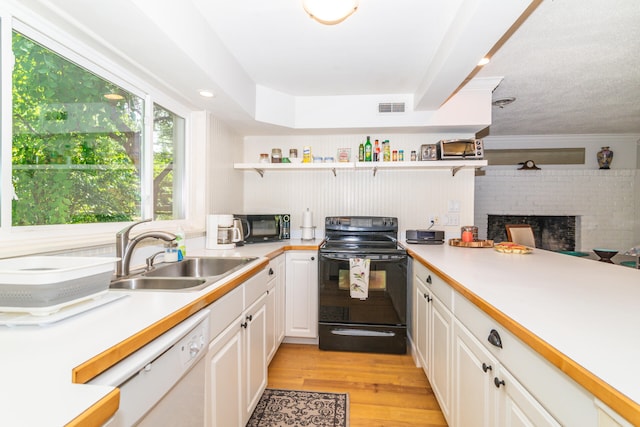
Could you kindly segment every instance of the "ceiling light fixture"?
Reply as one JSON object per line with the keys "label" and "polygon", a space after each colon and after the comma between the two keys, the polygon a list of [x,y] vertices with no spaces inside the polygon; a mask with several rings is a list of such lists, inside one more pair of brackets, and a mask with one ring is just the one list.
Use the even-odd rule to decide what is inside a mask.
{"label": "ceiling light fixture", "polygon": [[516,98],[514,97],[506,97],[508,98],[503,98],[494,100],[492,103],[493,106],[496,106],[500,108],[504,108],[504,106],[508,105],[514,102]]}
{"label": "ceiling light fixture", "polygon": [[490,62],[490,58],[488,57],[483,57],[478,63],[477,65],[479,66],[483,66],[489,63]]}
{"label": "ceiling light fixture", "polygon": [[312,18],[320,23],[327,25],[334,25],[343,21],[356,11],[360,0],[303,0],[303,6],[305,10],[310,16]]}
{"label": "ceiling light fixture", "polygon": [[200,90],[199,93],[202,97],[208,98],[212,98],[215,96],[214,92],[207,90]]}

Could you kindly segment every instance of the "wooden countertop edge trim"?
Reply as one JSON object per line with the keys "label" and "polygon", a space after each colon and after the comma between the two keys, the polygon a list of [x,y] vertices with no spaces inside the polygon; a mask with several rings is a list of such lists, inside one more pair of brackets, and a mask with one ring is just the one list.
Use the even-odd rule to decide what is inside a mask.
{"label": "wooden countertop edge trim", "polygon": [[303,244],[298,244],[300,245],[287,245],[283,247],[283,251],[298,250],[304,250],[311,251],[315,250],[316,251],[320,248],[320,244],[307,245]]}
{"label": "wooden countertop edge trim", "polygon": [[120,390],[116,388],[110,392],[97,402],[86,410],[81,414],[66,425],[66,427],[72,427],[93,426],[102,425],[108,421],[111,416],[116,413],[119,407]]}
{"label": "wooden countertop edge trim", "polygon": [[640,425],[640,405],[635,402],[592,373],[522,326],[453,279],[407,247],[407,253],[413,258],[431,270],[462,295],[516,336],[535,351],[575,381],[634,425]]}

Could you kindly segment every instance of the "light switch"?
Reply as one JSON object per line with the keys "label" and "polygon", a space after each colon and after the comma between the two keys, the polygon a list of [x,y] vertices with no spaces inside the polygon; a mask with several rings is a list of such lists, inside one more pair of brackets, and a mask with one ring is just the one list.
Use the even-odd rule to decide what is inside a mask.
{"label": "light switch", "polygon": [[447,225],[452,226],[458,226],[460,223],[459,214],[455,213],[450,213],[446,215],[446,217]]}
{"label": "light switch", "polygon": [[461,212],[460,211],[460,201],[458,200],[449,200],[448,203],[448,212],[457,213]]}

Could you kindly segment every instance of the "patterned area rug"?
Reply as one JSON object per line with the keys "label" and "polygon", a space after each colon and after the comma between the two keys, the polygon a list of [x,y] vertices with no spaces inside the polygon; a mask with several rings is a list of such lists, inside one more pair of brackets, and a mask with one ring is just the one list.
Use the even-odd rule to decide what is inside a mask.
{"label": "patterned area rug", "polygon": [[349,414],[348,399],[348,394],[342,394],[318,392],[266,389],[248,423],[246,427],[274,427],[297,426],[313,427],[317,426],[330,427],[348,427]]}

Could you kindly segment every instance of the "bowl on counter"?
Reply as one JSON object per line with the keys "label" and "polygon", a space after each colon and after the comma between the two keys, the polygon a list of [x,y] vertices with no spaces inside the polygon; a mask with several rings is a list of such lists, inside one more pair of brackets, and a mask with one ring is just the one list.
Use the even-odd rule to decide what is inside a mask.
{"label": "bowl on counter", "polygon": [[609,263],[613,263],[614,262],[610,259],[618,253],[618,251],[616,250],[608,249],[596,248],[598,249],[593,249],[593,252],[601,258],[598,261]]}

